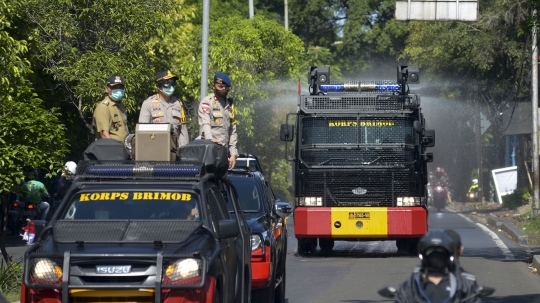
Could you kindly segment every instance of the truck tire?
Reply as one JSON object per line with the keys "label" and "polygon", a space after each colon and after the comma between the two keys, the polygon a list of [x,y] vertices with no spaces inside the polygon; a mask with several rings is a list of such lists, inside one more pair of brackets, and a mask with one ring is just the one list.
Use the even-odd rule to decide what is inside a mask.
{"label": "truck tire", "polygon": [[280,265],[281,269],[280,276],[281,280],[279,285],[276,287],[275,292],[275,303],[285,303],[286,279],[286,262],[285,258],[286,254],[283,255],[285,255],[282,259],[282,264]]}
{"label": "truck tire", "polygon": [[298,238],[298,254],[301,255],[307,255],[311,254],[316,251],[317,243],[317,238]]}
{"label": "truck tire", "polygon": [[396,241],[396,245],[398,249],[398,253],[402,253],[409,254],[413,255],[417,253],[417,249],[419,240],[419,238],[406,238],[404,239],[397,239]]}
{"label": "truck tire", "polygon": [[274,303],[275,299],[276,289],[275,290],[276,275],[275,268],[271,277],[270,284],[266,287],[251,290],[252,297],[251,300],[253,302],[270,303]]}
{"label": "truck tire", "polygon": [[333,249],[335,243],[334,239],[328,238],[319,238],[319,245],[321,249],[322,252],[327,253],[331,253]]}

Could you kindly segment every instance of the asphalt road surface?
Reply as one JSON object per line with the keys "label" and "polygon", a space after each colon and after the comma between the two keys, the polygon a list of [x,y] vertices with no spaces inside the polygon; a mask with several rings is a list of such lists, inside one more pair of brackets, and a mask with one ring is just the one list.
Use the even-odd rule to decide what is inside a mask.
{"label": "asphalt road surface", "polygon": [[[318,251],[308,257],[300,257],[296,252],[297,244],[294,235],[292,215],[288,220],[289,228],[289,239],[287,264],[286,291],[287,303],[314,303],[345,302],[349,303],[380,302],[393,302],[378,295],[377,290],[386,286],[396,286],[409,277],[414,267],[420,264],[418,257],[398,254],[394,241],[370,242],[353,242],[337,241],[333,253],[327,256]],[[429,217],[429,228],[454,229],[461,235],[465,249],[461,263],[464,268],[476,275],[479,284],[496,288],[495,295],[483,299],[483,302],[540,302],[540,277],[533,274],[528,267],[527,261],[529,249],[515,244],[503,234],[476,222],[460,214],[445,210],[441,214],[431,210]],[[8,241],[7,250],[14,260],[21,260],[27,247],[20,238],[12,236]]]}
{"label": "asphalt road surface", "polygon": [[[377,290],[386,286],[397,286],[409,277],[414,267],[420,264],[418,257],[398,254],[394,241],[370,242],[355,242],[337,241],[332,255],[324,255],[318,250],[310,257],[301,257],[296,253],[297,244],[294,234],[292,215],[288,220],[289,228],[289,249],[287,263],[286,297],[289,303],[312,303],[345,302],[349,303],[380,302],[392,302],[392,300],[378,296]],[[527,264],[529,249],[515,244],[503,234],[471,220],[463,215],[446,210],[439,213],[431,211],[429,215],[429,228],[454,229],[461,235],[465,250],[461,260],[462,267],[475,274],[479,284],[497,288],[491,297],[483,298],[482,302],[540,302],[540,277],[532,273]]]}

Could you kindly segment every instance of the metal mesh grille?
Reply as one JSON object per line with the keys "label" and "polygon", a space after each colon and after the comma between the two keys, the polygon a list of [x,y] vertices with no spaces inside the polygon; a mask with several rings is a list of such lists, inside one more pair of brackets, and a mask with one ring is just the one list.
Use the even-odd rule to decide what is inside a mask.
{"label": "metal mesh grille", "polygon": [[61,267],[63,263],[63,259],[59,258],[50,258],[46,259],[40,258],[29,258],[30,266],[29,264],[30,272],[30,282],[36,284],[57,285],[61,283],[62,277],[62,271]]}
{"label": "metal mesh grille", "polygon": [[191,180],[199,178],[201,173],[202,163],[172,162],[162,162],[158,161],[150,162],[120,161],[79,161],[77,168],[77,176],[85,178],[99,178],[103,179],[116,178],[143,179]]}
{"label": "metal mesh grille", "polygon": [[[301,174],[300,187],[300,196],[311,197],[323,197],[323,206],[395,206],[397,196],[419,196],[421,179],[408,170],[358,170],[353,172],[349,171],[319,172],[307,171]],[[352,191],[360,188],[365,189],[365,194],[357,194],[361,190],[356,190],[357,195]]]}
{"label": "metal mesh grille", "polygon": [[376,166],[388,166],[392,167],[399,166],[405,167],[404,166],[414,161],[414,150],[396,149],[370,149],[366,148],[362,149],[346,149],[342,148],[330,149],[316,149],[309,148],[305,149],[302,149],[300,155],[302,162],[307,164],[309,167],[314,166],[358,166],[360,165],[367,166],[371,165]]}
{"label": "metal mesh grille", "polygon": [[386,94],[368,94],[349,96],[345,94],[338,96],[333,96],[329,95],[325,96],[301,96],[300,108],[306,113],[323,112],[343,112],[343,110],[372,111],[397,111],[409,108],[417,103],[417,99],[415,95],[402,96]]}
{"label": "metal mesh grille", "polygon": [[106,242],[152,242],[156,241],[169,242],[183,242],[196,230],[200,227],[201,221],[158,220],[154,221],[136,220],[79,220],[75,221],[69,220],[60,220],[53,223],[54,237],[56,242],[65,243],[73,243],[78,241],[103,243]]}
{"label": "metal mesh grille", "polygon": [[374,118],[372,117],[301,117],[301,145],[328,144],[390,144],[395,145],[414,144],[415,132],[413,126],[414,118],[410,117]]}

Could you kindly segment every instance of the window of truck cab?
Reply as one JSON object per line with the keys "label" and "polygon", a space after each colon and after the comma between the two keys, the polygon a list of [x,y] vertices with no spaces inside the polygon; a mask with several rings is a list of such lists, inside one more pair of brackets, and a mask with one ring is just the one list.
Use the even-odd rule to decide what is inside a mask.
{"label": "window of truck cab", "polygon": [[141,191],[131,190],[129,191],[87,191],[77,193],[72,199],[61,219],[70,220],[199,220],[200,203],[198,195],[187,191]]}

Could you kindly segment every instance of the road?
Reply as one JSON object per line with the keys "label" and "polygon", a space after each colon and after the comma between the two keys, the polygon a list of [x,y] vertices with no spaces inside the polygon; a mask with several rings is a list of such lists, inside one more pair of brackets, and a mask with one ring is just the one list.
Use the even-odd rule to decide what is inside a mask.
{"label": "road", "polygon": [[[349,303],[372,302],[392,302],[376,294],[377,290],[388,285],[397,286],[411,275],[412,269],[420,263],[417,256],[398,255],[395,241],[371,242],[337,242],[332,255],[324,255],[317,251],[313,256],[301,257],[296,253],[297,244],[294,235],[292,216],[288,221],[289,225],[289,248],[287,264],[287,283],[286,296],[289,303],[312,303],[345,302]],[[429,212],[429,228],[446,229],[454,229],[461,235],[465,250],[461,262],[463,267],[476,275],[479,284],[497,288],[495,294],[481,301],[486,302],[540,302],[540,277],[532,274],[527,264],[527,249],[516,244],[507,238],[504,234],[496,232],[460,214],[445,210],[441,213]]]}
{"label": "road", "polygon": [[[392,302],[379,296],[377,290],[388,285],[398,286],[401,282],[408,278],[413,268],[419,264],[418,256],[398,255],[394,241],[376,242],[349,242],[337,241],[332,255],[323,255],[318,251],[311,257],[300,257],[296,252],[297,244],[294,235],[292,215],[288,220],[289,234],[286,286],[286,296],[289,303],[312,303],[345,302],[349,303],[380,302]],[[459,214],[446,210],[440,213],[430,212],[429,219],[429,228],[454,229],[461,235],[465,250],[461,263],[465,269],[476,274],[478,283],[497,288],[493,296],[483,299],[483,302],[540,302],[540,278],[531,273],[526,262],[527,257],[526,248],[519,246],[500,233],[494,231]],[[21,259],[27,247],[21,240],[12,237],[8,244],[8,251],[14,260]]]}

